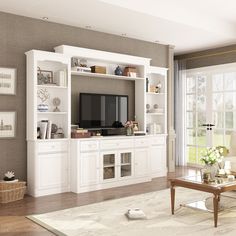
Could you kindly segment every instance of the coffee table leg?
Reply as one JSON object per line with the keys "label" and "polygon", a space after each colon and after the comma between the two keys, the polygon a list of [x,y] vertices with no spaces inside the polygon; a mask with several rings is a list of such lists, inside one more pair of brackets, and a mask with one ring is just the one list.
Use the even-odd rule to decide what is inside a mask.
{"label": "coffee table leg", "polygon": [[214,226],[217,227],[218,217],[218,208],[220,197],[220,195],[218,194],[214,194],[213,202],[214,210]]}
{"label": "coffee table leg", "polygon": [[171,190],[170,188],[171,194],[171,209],[172,215],[174,215],[175,201],[175,188],[173,184],[171,184]]}

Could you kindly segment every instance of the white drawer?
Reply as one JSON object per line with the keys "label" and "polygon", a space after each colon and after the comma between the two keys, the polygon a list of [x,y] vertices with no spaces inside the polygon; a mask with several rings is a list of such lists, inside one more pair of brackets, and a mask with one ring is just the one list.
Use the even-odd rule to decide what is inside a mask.
{"label": "white drawer", "polygon": [[95,151],[99,149],[99,145],[98,141],[81,141],[80,148],[82,152],[93,151]]}
{"label": "white drawer", "polygon": [[151,138],[151,144],[154,145],[165,145],[165,139],[167,138],[163,137],[154,137],[156,138]]}
{"label": "white drawer", "polygon": [[68,142],[62,142],[58,141],[56,142],[52,141],[48,142],[50,141],[46,142],[38,143],[38,153],[43,153],[60,152],[64,152],[68,150]]}
{"label": "white drawer", "polygon": [[149,139],[145,138],[137,138],[139,139],[135,139],[135,147],[145,147],[149,146]]}
{"label": "white drawer", "polygon": [[100,143],[100,149],[103,150],[113,149],[128,148],[133,148],[133,139],[123,139],[121,140],[102,140]]}

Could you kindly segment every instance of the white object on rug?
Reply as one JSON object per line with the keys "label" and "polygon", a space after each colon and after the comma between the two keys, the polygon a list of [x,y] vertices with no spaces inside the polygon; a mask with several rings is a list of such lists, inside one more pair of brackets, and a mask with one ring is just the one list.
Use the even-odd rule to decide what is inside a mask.
{"label": "white object on rug", "polygon": [[145,214],[142,210],[138,208],[133,208],[135,209],[129,209],[125,215],[126,215],[128,219],[133,220],[137,220],[146,219],[146,215]]}

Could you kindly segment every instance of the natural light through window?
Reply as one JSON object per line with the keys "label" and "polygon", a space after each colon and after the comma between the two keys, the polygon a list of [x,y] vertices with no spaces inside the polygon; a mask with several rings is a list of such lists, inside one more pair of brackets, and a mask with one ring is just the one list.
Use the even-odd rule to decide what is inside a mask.
{"label": "natural light through window", "polygon": [[189,164],[200,164],[201,150],[208,146],[221,146],[223,145],[229,148],[230,140],[230,136],[233,130],[236,130],[236,63],[229,64],[199,68],[195,69],[187,70],[186,89],[186,128],[185,126],[186,134],[186,154]]}

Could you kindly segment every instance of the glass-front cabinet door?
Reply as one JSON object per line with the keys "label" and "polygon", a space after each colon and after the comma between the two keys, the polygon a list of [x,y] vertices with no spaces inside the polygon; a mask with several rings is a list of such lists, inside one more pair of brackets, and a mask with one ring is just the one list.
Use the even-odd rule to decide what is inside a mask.
{"label": "glass-front cabinet door", "polygon": [[117,175],[116,162],[116,156],[117,156],[116,152],[105,152],[101,154],[102,164],[102,179],[103,181],[108,180],[113,180],[115,179]]}
{"label": "glass-front cabinet door", "polygon": [[119,153],[120,164],[119,167],[119,176],[120,178],[131,177],[133,173],[133,165],[132,163],[133,159],[133,155],[132,151],[122,151],[120,152]]}

